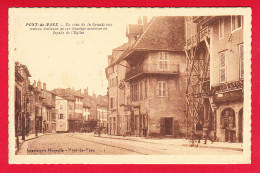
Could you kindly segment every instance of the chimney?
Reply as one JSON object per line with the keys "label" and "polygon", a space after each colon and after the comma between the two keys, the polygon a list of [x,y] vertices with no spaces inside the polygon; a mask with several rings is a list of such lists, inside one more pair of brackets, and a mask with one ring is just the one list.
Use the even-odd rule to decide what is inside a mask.
{"label": "chimney", "polygon": [[46,90],[46,83],[44,81],[43,86],[43,90]]}
{"label": "chimney", "polygon": [[96,95],[93,90],[93,95],[91,96],[95,99],[96,99]]}
{"label": "chimney", "polygon": [[77,90],[74,92],[77,94],[81,94],[81,89]]}
{"label": "chimney", "polygon": [[36,81],[34,80],[33,84],[33,88],[36,88]]}
{"label": "chimney", "polygon": [[88,86],[85,90],[84,88],[84,93],[87,97],[88,95]]}
{"label": "chimney", "polygon": [[40,92],[41,88],[41,84],[40,79],[37,83],[37,88]]}
{"label": "chimney", "polygon": [[143,16],[143,33],[147,28],[148,24],[147,20],[147,16]]}
{"label": "chimney", "polygon": [[140,25],[142,24],[142,20],[140,16],[139,15],[137,23]]}
{"label": "chimney", "polygon": [[108,64],[110,64],[112,59],[112,55],[109,55],[108,58]]}

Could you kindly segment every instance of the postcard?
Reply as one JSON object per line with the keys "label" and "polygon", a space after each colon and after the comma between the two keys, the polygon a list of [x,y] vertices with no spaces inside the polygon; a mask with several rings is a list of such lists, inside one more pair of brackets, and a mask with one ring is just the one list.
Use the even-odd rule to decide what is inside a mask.
{"label": "postcard", "polygon": [[208,164],[232,164],[251,163],[251,8],[9,8],[9,164],[16,164]]}

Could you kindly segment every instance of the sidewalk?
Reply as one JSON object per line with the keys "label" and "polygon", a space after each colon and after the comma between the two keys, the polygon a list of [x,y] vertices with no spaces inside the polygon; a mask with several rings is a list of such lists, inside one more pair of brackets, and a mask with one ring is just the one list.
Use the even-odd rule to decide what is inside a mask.
{"label": "sidewalk", "polygon": [[[101,134],[100,138],[108,138],[115,139],[128,140],[140,142],[157,144],[168,145],[182,146],[189,147],[209,148],[218,149],[232,150],[239,151],[243,151],[243,144],[241,143],[236,143],[220,142],[216,142],[212,143],[208,139],[207,144],[204,144],[204,140],[201,140],[201,143],[197,143],[197,141],[193,146],[189,139],[178,139],[160,138],[162,139],[154,138],[135,137],[128,136],[124,137],[125,136],[116,136]],[[100,136],[96,135],[94,136],[98,137]]]}
{"label": "sidewalk", "polygon": [[[24,142],[27,141],[38,138],[39,137],[45,135],[49,134],[48,133],[42,134],[44,133],[38,133],[38,137],[37,138],[35,134],[30,134],[27,136],[25,136],[25,140],[22,140],[22,136],[17,137],[19,138],[19,149],[20,149]],[[18,151],[19,151],[16,145],[15,146],[15,153],[16,155]],[[16,138],[15,139],[16,141]]]}

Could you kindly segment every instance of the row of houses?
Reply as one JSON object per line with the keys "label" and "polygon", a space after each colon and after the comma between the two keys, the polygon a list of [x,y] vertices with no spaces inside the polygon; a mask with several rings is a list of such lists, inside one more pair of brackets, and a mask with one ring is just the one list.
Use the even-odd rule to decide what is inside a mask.
{"label": "row of houses", "polygon": [[21,136],[24,141],[26,135],[49,132],[47,133],[60,132],[73,132],[78,131],[88,125],[88,121],[95,121],[98,126],[107,127],[107,96],[96,96],[93,92],[93,96],[88,96],[88,89],[85,89],[83,94],[80,90],[76,91],[73,89],[55,89],[51,91],[47,90],[46,83],[39,82],[34,81],[31,85],[30,80],[31,75],[26,65],[24,65],[18,62],[15,62],[15,131],[16,137]]}
{"label": "row of houses", "polygon": [[112,50],[112,54],[108,56],[108,66],[106,69],[106,76],[108,80],[109,113],[108,120],[108,133],[114,135],[153,136],[167,136],[176,138],[185,137],[189,137],[192,131],[200,130],[204,130],[207,136],[213,140],[222,141],[243,142],[243,83],[244,73],[243,64],[244,58],[243,49],[243,16],[201,16],[197,17],[165,16],[160,16],[154,17],[148,22],[147,17],[139,18],[137,24],[128,24],[126,31],[126,35],[128,42]]}
{"label": "row of houses", "polygon": [[34,133],[37,135],[37,133],[42,133],[55,131],[56,127],[56,116],[55,101],[56,95],[46,89],[46,83],[42,84],[39,80],[38,82],[34,81],[33,84],[30,84],[30,79],[31,75],[26,65],[24,65],[18,62],[15,62],[15,133],[17,137],[21,135],[23,140],[25,139],[25,136]]}
{"label": "row of houses", "polygon": [[81,93],[81,90],[74,91],[76,90],[69,88],[65,89],[57,88],[51,91],[56,94],[56,99],[57,121],[57,131],[67,131],[72,132],[79,131],[81,127],[88,126],[89,121],[96,121],[98,127],[102,127],[107,128],[107,116],[108,112],[107,107],[107,96],[100,96],[102,95],[97,96],[93,93],[92,97],[88,95],[88,88],[84,89],[84,93]]}

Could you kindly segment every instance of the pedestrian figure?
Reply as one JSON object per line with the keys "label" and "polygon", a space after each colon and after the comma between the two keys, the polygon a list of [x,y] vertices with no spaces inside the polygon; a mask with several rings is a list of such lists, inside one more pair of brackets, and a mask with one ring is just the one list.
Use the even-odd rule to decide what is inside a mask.
{"label": "pedestrian figure", "polygon": [[26,135],[28,138],[29,132],[29,126],[27,124],[26,129]]}
{"label": "pedestrian figure", "polygon": [[213,139],[211,140],[212,144],[213,144],[216,139],[216,131],[214,131]]}
{"label": "pedestrian figure", "polygon": [[101,135],[101,131],[102,127],[99,127],[98,130],[98,135],[100,136]]}
{"label": "pedestrian figure", "polygon": [[202,134],[203,130],[202,132],[203,129],[201,121],[197,121],[199,122],[196,124],[196,134],[198,141],[199,144],[200,142],[200,141],[202,137]]}
{"label": "pedestrian figure", "polygon": [[206,120],[203,126],[203,132],[204,144],[208,143],[207,142],[208,134],[209,122],[210,121]]}

